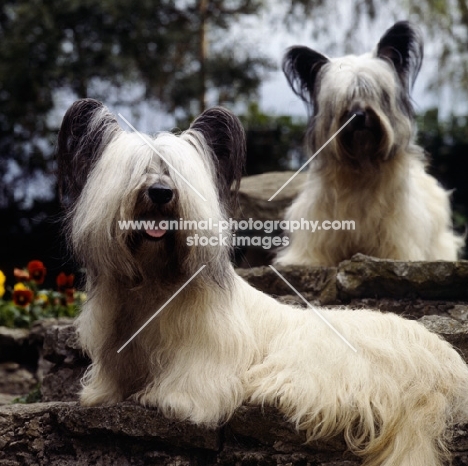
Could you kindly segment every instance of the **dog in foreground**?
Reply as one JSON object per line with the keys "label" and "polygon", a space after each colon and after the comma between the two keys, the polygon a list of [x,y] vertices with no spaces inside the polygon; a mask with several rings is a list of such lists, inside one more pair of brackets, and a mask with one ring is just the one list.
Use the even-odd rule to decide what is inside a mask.
{"label": "dog in foreground", "polygon": [[291,233],[289,246],[279,252],[275,263],[334,266],[358,252],[376,257],[404,260],[456,260],[464,241],[453,232],[449,195],[427,171],[424,150],[415,144],[415,128],[410,92],[421,66],[423,55],[423,44],[419,30],[409,22],[398,22],[383,35],[374,51],[360,56],[351,55],[340,58],[329,58],[305,46],[296,46],[289,49],[283,60],[283,70],[293,91],[306,103],[311,117],[306,139],[307,152],[312,157],[329,139],[333,138],[310,163],[307,180],[301,192],[285,215],[288,220],[343,221],[355,221],[355,230],[318,230],[313,233],[307,230],[299,230]]}
{"label": "dog in foreground", "polygon": [[[187,237],[196,233],[219,240],[218,229],[166,230],[161,219],[188,219],[200,222],[211,218],[213,226],[228,216],[232,201],[231,186],[238,187],[244,158],[244,132],[237,118],[219,107],[205,111],[181,136],[163,133],[154,138],[122,131],[113,115],[98,101],[84,99],[73,104],[64,117],[58,140],[59,185],[63,199],[69,210],[69,234],[75,253],[86,268],[88,300],[77,320],[79,339],[93,361],[82,381],[81,404],[86,405],[110,405],[130,398],[145,406],[158,408],[164,415],[210,427],[226,421],[242,403],[276,406],[298,429],[306,431],[308,441],[343,435],[350,450],[363,458],[366,466],[441,466],[447,457],[448,425],[468,418],[468,368],[457,352],[449,344],[416,322],[368,310],[321,310],[324,317],[357,351],[352,351],[313,311],[284,305],[250,286],[236,274],[230,262],[229,245],[187,247]],[[119,221],[154,218],[161,228],[137,231],[119,228]],[[165,304],[164,309],[124,348],[125,343]]]}

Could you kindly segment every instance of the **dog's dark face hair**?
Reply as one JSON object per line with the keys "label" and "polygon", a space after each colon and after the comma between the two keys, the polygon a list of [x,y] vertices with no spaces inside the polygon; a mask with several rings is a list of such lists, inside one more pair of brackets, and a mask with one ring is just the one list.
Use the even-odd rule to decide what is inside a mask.
{"label": "dog's dark face hair", "polygon": [[408,145],[412,136],[413,109],[410,97],[410,92],[421,66],[423,55],[422,39],[418,28],[409,22],[404,21],[397,23],[384,33],[374,52],[359,57],[349,56],[337,59],[331,59],[320,53],[303,46],[292,47],[287,52],[283,61],[283,70],[292,89],[307,105],[311,116],[311,123],[308,134],[308,144],[311,150],[315,151],[352,117],[354,117],[330,146],[340,160],[356,168],[369,163],[379,163],[390,158],[400,149]]}
{"label": "dog's dark face hair", "polygon": [[[120,129],[115,118],[101,103],[91,99],[84,99],[74,103],[65,115],[59,134],[57,153],[60,192],[63,204],[68,209],[70,235],[75,251],[93,276],[105,273],[138,283],[146,277],[172,283],[197,270],[201,263],[222,264],[221,258],[229,260],[230,248],[188,247],[186,237],[191,234],[214,235],[212,231],[174,231],[144,227],[140,230],[121,230],[118,222],[133,220],[161,221],[175,219],[194,220],[223,219],[234,210],[245,159],[245,135],[239,120],[230,112],[222,108],[213,108],[206,111],[195,120],[189,130],[179,136],[163,133],[154,139],[141,135],[126,133]],[[222,267],[213,265],[211,269],[214,275],[223,275]],[[220,276],[214,279],[222,283]]]}
{"label": "dog's dark face hair", "polygon": [[[110,142],[121,130],[116,119],[101,102],[87,98],[76,101],[68,110],[65,115],[59,132],[57,150],[59,191],[62,204],[68,208],[74,204],[79,196],[95,163]],[[190,130],[199,132],[203,135],[214,156],[213,161],[216,167],[217,185],[220,199],[231,211],[235,206],[237,193],[245,164],[245,134],[241,124],[237,117],[225,108],[215,107],[205,111],[190,125]],[[230,195],[231,189],[234,195]]]}

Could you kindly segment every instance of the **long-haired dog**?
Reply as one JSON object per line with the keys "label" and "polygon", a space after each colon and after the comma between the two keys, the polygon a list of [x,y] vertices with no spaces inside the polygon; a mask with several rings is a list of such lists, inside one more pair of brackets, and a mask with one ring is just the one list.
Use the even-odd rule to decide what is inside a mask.
{"label": "long-haired dog", "polygon": [[[304,46],[295,46],[288,50],[283,61],[283,70],[293,91],[307,104],[311,117],[306,139],[307,152],[312,156],[331,138],[331,140],[310,163],[307,180],[301,192],[285,215],[288,220],[308,219],[320,222],[354,220],[355,230],[297,230],[291,234],[289,246],[279,252],[275,262],[282,264],[307,264],[334,266],[358,252],[382,258],[405,260],[455,260],[464,240],[453,233],[449,195],[426,170],[426,162],[423,149],[415,144],[415,128],[410,92],[422,64],[423,48],[421,36],[417,28],[409,22],[398,22],[385,32],[374,51],[360,56],[347,56],[340,58],[329,58]],[[347,125],[333,137],[348,121]]]}
{"label": "long-haired dog", "polygon": [[[59,134],[58,155],[61,194],[69,207],[70,237],[76,254],[86,268],[88,299],[77,321],[79,339],[93,361],[83,380],[82,405],[107,405],[131,398],[144,405],[159,408],[165,415],[210,427],[225,422],[243,402],[277,407],[298,428],[306,431],[308,441],[343,434],[350,451],[365,458],[366,466],[441,466],[446,454],[447,426],[467,418],[468,370],[463,360],[450,345],[415,321],[407,321],[395,315],[363,310],[322,310],[324,317],[358,352],[354,352],[311,311],[284,305],[250,286],[236,274],[230,262],[230,243],[209,241],[207,246],[187,246],[188,237],[197,233],[211,239],[220,239],[215,223],[227,218],[232,200],[230,187],[239,185],[244,149],[244,133],[238,120],[228,111],[218,108],[205,111],[182,135],[164,134],[142,140],[137,134],[124,132],[106,108],[97,101],[86,99],[75,102],[65,115]],[[208,226],[205,230],[131,230],[119,228],[122,221],[141,219],[189,219]],[[161,312],[122,350],[124,344],[165,304]]]}

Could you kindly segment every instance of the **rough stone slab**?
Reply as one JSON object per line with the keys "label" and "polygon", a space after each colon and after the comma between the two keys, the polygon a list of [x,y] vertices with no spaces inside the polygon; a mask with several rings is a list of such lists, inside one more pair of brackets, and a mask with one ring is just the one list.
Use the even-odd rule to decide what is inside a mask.
{"label": "rough stone slab", "polygon": [[60,318],[50,318],[38,320],[34,322],[31,328],[29,335],[29,341],[42,347],[46,334],[49,329],[54,326],[61,326],[72,325],[74,320],[73,318],[67,318],[64,317]]}
{"label": "rough stone slab", "polygon": [[[93,408],[80,407],[75,403],[54,402],[0,407],[0,465],[57,466],[120,465],[203,466],[251,466],[255,465],[276,466],[357,466],[361,464],[360,460],[347,452],[342,439],[308,445],[304,445],[304,434],[298,433],[275,409],[246,406],[240,408],[231,421],[219,429],[211,430],[198,427],[191,424],[165,419],[155,411],[129,403],[122,403],[111,407]],[[468,435],[467,425],[454,428],[455,442],[452,448],[455,456],[453,466],[467,465]]]}
{"label": "rough stone slab", "polygon": [[6,348],[10,346],[12,347],[15,346],[17,347],[22,345],[28,340],[29,334],[29,330],[20,328],[9,328],[0,326],[0,342],[1,346]]}
{"label": "rough stone slab", "polygon": [[37,380],[34,374],[27,368],[15,362],[7,362],[3,363],[0,363],[0,393],[15,395],[16,396],[28,394],[34,387],[37,383]]}
{"label": "rough stone slab", "polygon": [[462,323],[452,318],[433,315],[422,317],[419,321],[429,330],[441,336],[459,350],[466,362],[468,360],[468,323]]}
{"label": "rough stone slab", "polygon": [[[336,293],[336,268],[296,266],[275,266],[276,270],[301,294],[307,294],[308,297],[316,300],[322,304],[327,304],[336,302],[337,298]],[[238,274],[254,287],[266,293],[274,296],[295,295],[294,291],[269,267],[256,267],[249,269],[235,269]]]}
{"label": "rough stone slab", "polygon": [[49,372],[44,375],[40,389],[41,393],[42,401],[46,402],[53,401],[78,401],[80,392],[82,387],[80,381],[84,374],[87,366],[80,366],[72,367],[52,366]]}
{"label": "rough stone slab", "polygon": [[[30,332],[29,339],[30,344],[39,348],[39,356],[36,377],[42,385],[44,375],[50,372],[53,363],[44,358],[44,354],[43,347],[47,332],[53,327],[58,326],[68,326],[73,324],[74,319],[70,318],[49,318],[34,322]],[[45,399],[42,401],[51,401],[55,399],[57,401],[72,401],[72,398],[66,398],[64,399],[56,397],[57,398]],[[56,390],[59,390],[58,386]]]}
{"label": "rough stone slab", "polygon": [[468,320],[468,304],[456,304],[447,311],[450,315],[450,316],[459,321],[463,322],[467,322]]}
{"label": "rough stone slab", "polygon": [[292,424],[285,422],[282,415],[273,408],[252,406],[252,407],[243,406],[238,409],[229,423],[230,430],[232,435],[255,439],[260,443],[264,445],[273,446],[278,445],[281,452],[281,445],[288,444],[298,446],[302,446],[306,441],[304,432],[298,433]]}
{"label": "rough stone slab", "polygon": [[0,405],[8,405],[12,403],[15,398],[17,398],[17,395],[9,393],[0,393]]}
{"label": "rough stone slab", "polygon": [[[328,460],[325,454],[313,454],[309,452],[300,451],[286,454],[278,453],[269,449],[264,450],[258,449],[246,449],[225,447],[220,453],[217,459],[216,466],[358,466],[362,464],[360,460],[348,460],[341,458],[339,454],[329,454]],[[338,457],[333,461],[330,457]]]}
{"label": "rough stone slab", "polygon": [[82,363],[85,358],[82,352],[73,323],[67,325],[53,325],[48,328],[45,334],[43,345],[43,357],[47,360],[57,364],[72,365],[78,363]]}
{"label": "rough stone slab", "polygon": [[306,438],[305,432],[298,432],[293,424],[285,420],[284,416],[276,409],[268,406],[263,407],[253,406],[242,406],[236,412],[228,424],[231,432],[236,437],[241,436],[247,438],[256,440],[263,445],[271,446],[276,452],[287,453],[292,453],[298,450],[310,451],[314,453],[315,457],[321,452],[327,452],[328,458],[332,452],[340,452],[340,456],[346,449],[346,445],[343,438],[336,438],[326,441],[315,442],[305,446]]}
{"label": "rough stone slab", "polygon": [[299,192],[306,178],[306,173],[300,173],[278,193],[272,201],[267,201],[283,184],[293,176],[295,172],[289,171],[283,172],[271,172],[242,178],[239,193],[239,197],[240,209],[236,217],[240,219],[247,219],[252,218],[258,220],[282,220],[286,209],[292,202]]}
{"label": "rough stone slab", "polygon": [[[21,464],[47,466],[52,465],[64,466],[97,464],[102,465],[144,465],[157,464],[166,465],[203,464],[204,459],[209,458],[220,448],[220,430],[210,430],[166,419],[153,410],[146,409],[140,406],[126,403],[111,407],[91,408],[81,407],[74,403],[53,402],[27,405],[15,405],[0,407],[0,464]],[[193,456],[200,461],[195,463],[190,462]]]}
{"label": "rough stone slab", "polygon": [[418,319],[427,315],[435,315],[447,317],[451,317],[463,323],[468,321],[468,304],[460,304],[458,301],[410,299],[380,298],[363,298],[361,299],[353,299],[346,304],[353,308],[362,308],[379,310],[385,312],[391,312],[402,316],[409,319]]}
{"label": "rough stone slab", "polygon": [[122,403],[115,406],[103,408],[83,408],[74,403],[42,403],[29,405],[16,405],[0,408],[0,464],[57,465],[63,466],[97,464],[102,465],[165,465],[169,466],[216,465],[264,465],[279,466],[312,464],[316,466],[358,466],[360,461],[343,452],[343,444],[328,445],[322,444],[320,448],[304,445],[304,435],[296,433],[292,425],[286,422],[273,408],[262,410],[255,407],[241,407],[233,420],[220,429],[210,430],[185,423],[165,419],[156,412],[130,403]]}
{"label": "rough stone slab", "polygon": [[64,403],[64,407],[57,410],[57,423],[64,427],[73,435],[82,435],[117,434],[135,438],[154,438],[174,446],[190,448],[201,448],[211,450],[218,450],[220,446],[219,430],[201,428],[191,424],[165,418],[156,410],[148,409],[136,404],[126,402],[114,407],[84,407],[70,403]]}
{"label": "rough stone slab", "polygon": [[378,298],[382,297],[402,299],[406,298],[463,300],[468,300],[468,261],[447,262],[443,261],[429,262],[408,262],[377,259],[358,254],[350,259],[339,264],[337,278],[338,296],[345,301],[354,298]]}
{"label": "rough stone slab", "polygon": [[78,394],[81,389],[80,381],[90,361],[84,354],[79,343],[74,325],[69,323],[59,323],[61,324],[48,326],[45,332],[43,346],[42,356],[49,365],[43,365],[44,371],[42,380],[41,391],[43,401],[78,401]]}

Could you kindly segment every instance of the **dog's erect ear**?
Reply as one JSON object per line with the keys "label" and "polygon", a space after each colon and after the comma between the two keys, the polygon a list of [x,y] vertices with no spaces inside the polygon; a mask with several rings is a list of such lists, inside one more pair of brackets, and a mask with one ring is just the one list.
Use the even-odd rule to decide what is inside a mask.
{"label": "dog's erect ear", "polygon": [[388,60],[392,63],[405,89],[409,92],[415,81],[421,67],[423,56],[423,45],[422,36],[418,27],[407,21],[402,21],[396,23],[384,33],[377,46],[377,57]]}
{"label": "dog's erect ear", "polygon": [[292,90],[304,101],[309,104],[312,104],[312,97],[318,74],[323,65],[327,64],[329,60],[327,57],[305,46],[296,46],[288,49],[283,59],[282,69]]}
{"label": "dog's erect ear", "polygon": [[59,131],[56,155],[58,166],[58,185],[61,202],[66,208],[74,204],[87,180],[88,175],[94,164],[99,158],[104,148],[119,129],[116,119],[101,102],[91,99],[82,99],[75,102],[67,111],[64,117]]}
{"label": "dog's erect ear", "polygon": [[191,125],[189,130],[195,130],[202,134],[216,157],[217,184],[221,199],[229,204],[232,197],[231,190],[234,189],[234,197],[236,197],[239,187],[245,164],[246,150],[246,142],[245,133],[241,123],[237,117],[228,110],[221,107],[213,107],[203,112]]}

